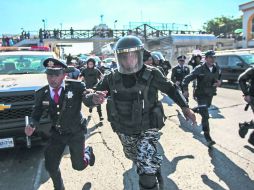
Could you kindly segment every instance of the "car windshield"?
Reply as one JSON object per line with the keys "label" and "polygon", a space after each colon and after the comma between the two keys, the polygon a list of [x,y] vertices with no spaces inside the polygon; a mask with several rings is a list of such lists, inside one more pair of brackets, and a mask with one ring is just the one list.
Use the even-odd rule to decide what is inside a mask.
{"label": "car windshield", "polygon": [[254,64],[254,55],[253,54],[249,54],[247,55],[241,55],[242,59],[248,64]]}
{"label": "car windshield", "polygon": [[46,70],[45,69],[42,64],[44,60],[52,56],[46,55],[1,55],[0,58],[0,74],[35,74],[42,73]]}

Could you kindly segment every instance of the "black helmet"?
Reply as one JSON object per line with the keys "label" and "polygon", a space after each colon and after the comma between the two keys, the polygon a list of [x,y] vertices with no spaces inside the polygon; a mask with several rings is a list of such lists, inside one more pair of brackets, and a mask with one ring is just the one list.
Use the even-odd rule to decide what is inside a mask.
{"label": "black helmet", "polygon": [[115,51],[116,57],[118,64],[118,71],[123,74],[130,74],[138,72],[142,67],[143,65],[143,57],[144,45],[140,39],[135,36],[126,36],[119,39],[116,44],[115,47]]}
{"label": "black helmet", "polygon": [[205,57],[214,57],[215,56],[215,52],[212,50],[210,50],[205,53]]}
{"label": "black helmet", "polygon": [[165,59],[161,52],[157,51],[154,51],[150,53],[153,55],[157,55],[159,58],[160,62],[164,62],[165,60]]}

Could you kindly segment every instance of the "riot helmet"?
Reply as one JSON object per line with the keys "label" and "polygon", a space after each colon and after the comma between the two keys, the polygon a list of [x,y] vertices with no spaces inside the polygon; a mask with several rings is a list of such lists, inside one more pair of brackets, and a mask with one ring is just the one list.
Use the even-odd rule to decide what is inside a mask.
{"label": "riot helmet", "polygon": [[123,74],[130,74],[138,72],[142,68],[143,64],[143,57],[144,45],[140,39],[134,36],[129,35],[121,38],[118,40],[115,46],[115,53],[117,61],[118,71]]}
{"label": "riot helmet", "polygon": [[159,58],[159,62],[162,63],[166,60],[165,59],[161,52],[157,51],[154,51],[150,53],[153,55],[157,55]]}
{"label": "riot helmet", "polygon": [[152,64],[159,65],[160,61],[160,59],[158,55],[156,54],[151,54],[153,59],[153,60],[154,63]]}

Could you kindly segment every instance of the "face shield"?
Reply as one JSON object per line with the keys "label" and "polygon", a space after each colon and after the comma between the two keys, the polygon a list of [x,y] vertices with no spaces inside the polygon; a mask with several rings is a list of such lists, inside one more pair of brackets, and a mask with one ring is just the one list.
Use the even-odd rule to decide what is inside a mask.
{"label": "face shield", "polygon": [[117,61],[118,71],[123,74],[132,74],[137,72],[142,69],[143,63],[143,49],[135,50],[136,51],[131,51],[131,49],[128,51],[116,52],[116,57]]}

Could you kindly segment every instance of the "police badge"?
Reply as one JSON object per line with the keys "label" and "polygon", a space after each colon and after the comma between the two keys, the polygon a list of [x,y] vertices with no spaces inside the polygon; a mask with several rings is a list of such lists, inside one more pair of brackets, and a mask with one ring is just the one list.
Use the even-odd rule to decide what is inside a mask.
{"label": "police badge", "polygon": [[73,92],[72,91],[68,91],[67,96],[68,100],[69,99],[73,97]]}

